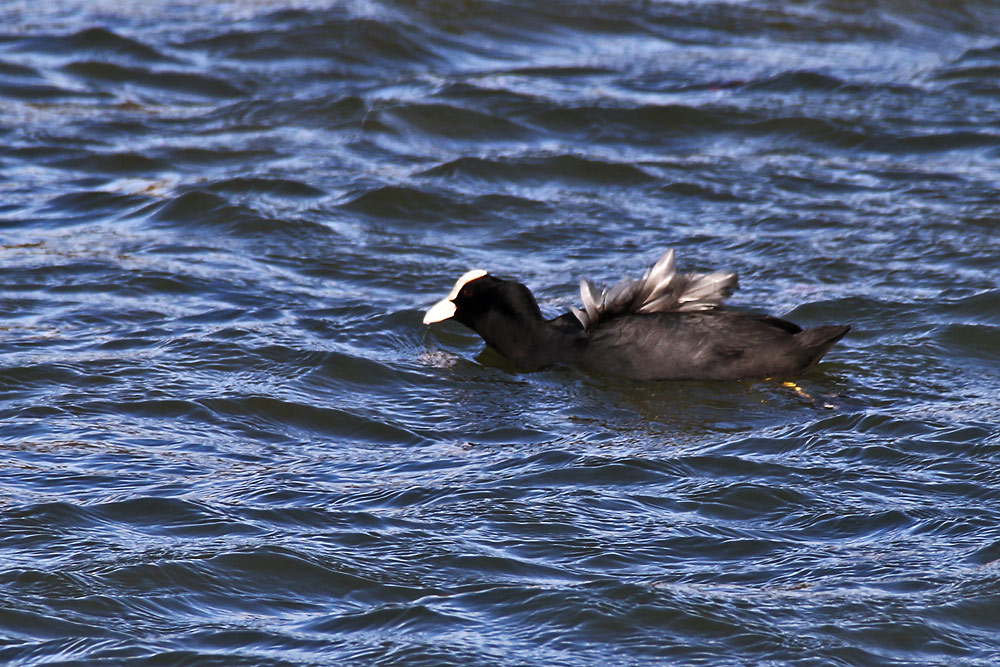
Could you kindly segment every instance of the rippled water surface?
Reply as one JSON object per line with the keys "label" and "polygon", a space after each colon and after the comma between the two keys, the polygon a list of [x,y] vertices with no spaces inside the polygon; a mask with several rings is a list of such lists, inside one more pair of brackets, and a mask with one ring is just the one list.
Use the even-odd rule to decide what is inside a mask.
{"label": "rippled water surface", "polygon": [[[606,665],[610,664],[995,665],[1000,656],[1000,5],[982,1],[650,2],[148,2],[24,0],[0,3],[0,655],[2,664],[259,665]],[[421,314],[472,266],[523,280],[553,316],[575,303],[581,274],[605,283],[639,272],[672,245],[684,270],[736,269],[743,285],[733,302],[809,324],[851,323],[854,330],[795,387],[774,381],[638,383],[560,369],[517,374],[459,325],[422,326]]]}

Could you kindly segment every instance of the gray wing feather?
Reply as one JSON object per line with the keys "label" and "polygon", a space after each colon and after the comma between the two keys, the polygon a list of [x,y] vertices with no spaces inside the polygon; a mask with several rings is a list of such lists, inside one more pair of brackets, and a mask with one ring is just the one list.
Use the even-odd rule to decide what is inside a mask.
{"label": "gray wing feather", "polygon": [[591,330],[603,319],[630,313],[683,312],[714,309],[738,287],[737,273],[719,271],[706,274],[681,274],[676,272],[674,250],[669,248],[644,274],[640,280],[626,278],[620,281],[609,290],[600,289],[584,277],[580,283],[580,291],[585,313],[576,308],[570,309],[586,330]]}
{"label": "gray wing feather", "polygon": [[611,288],[607,293],[604,299],[606,311],[613,311],[626,310],[631,307],[642,287],[642,282],[633,279],[625,278],[620,281]]}
{"label": "gray wing feather", "polygon": [[674,275],[676,275],[674,250],[670,248],[665,251],[653,266],[647,270],[640,281],[640,286],[635,298],[634,307],[639,308],[643,304],[658,297],[669,285]]}
{"label": "gray wing feather", "polygon": [[602,308],[602,300],[597,298],[595,294],[596,289],[592,282],[583,277],[580,282],[580,292],[583,305],[591,325],[596,325],[599,318],[599,314]]}
{"label": "gray wing feather", "polygon": [[690,274],[688,283],[679,297],[677,310],[685,311],[696,310],[705,310],[717,307],[726,298],[739,286],[736,273],[719,271],[707,274]]}
{"label": "gray wing feather", "polygon": [[590,328],[590,319],[586,313],[575,307],[571,307],[570,309],[572,313],[577,319],[581,324],[585,331]]}

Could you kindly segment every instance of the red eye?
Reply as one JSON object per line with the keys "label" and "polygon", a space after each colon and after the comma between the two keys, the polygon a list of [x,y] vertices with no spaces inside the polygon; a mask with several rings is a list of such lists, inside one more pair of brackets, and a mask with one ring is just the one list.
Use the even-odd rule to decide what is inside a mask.
{"label": "red eye", "polygon": [[461,295],[466,298],[470,297],[472,291],[470,287],[466,287],[461,290]]}

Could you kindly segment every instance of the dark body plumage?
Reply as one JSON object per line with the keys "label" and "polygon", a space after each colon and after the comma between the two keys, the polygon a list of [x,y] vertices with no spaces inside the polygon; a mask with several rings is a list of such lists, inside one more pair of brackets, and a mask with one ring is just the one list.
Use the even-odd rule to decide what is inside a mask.
{"label": "dark body plumage", "polygon": [[[802,330],[798,325],[775,317],[724,310],[711,303],[700,310],[640,313],[636,312],[614,313],[585,330],[586,316],[568,313],[546,321],[530,291],[522,284],[484,274],[457,285],[454,297],[441,303],[454,304],[453,317],[479,334],[487,343],[519,369],[532,370],[555,364],[571,364],[599,372],[638,379],[683,379],[720,380],[760,377],[784,377],[798,375],[814,365],[849,330],[849,326],[831,325]],[[438,321],[429,314],[425,321]]]}

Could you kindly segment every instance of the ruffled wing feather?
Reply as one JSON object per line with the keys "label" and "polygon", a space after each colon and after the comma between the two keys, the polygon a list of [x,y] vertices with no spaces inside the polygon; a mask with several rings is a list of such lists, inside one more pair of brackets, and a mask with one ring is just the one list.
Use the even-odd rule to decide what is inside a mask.
{"label": "ruffled wing feather", "polygon": [[639,280],[624,278],[609,290],[596,288],[588,279],[581,279],[580,290],[584,311],[575,308],[571,309],[585,330],[591,330],[601,321],[629,313],[684,312],[714,309],[738,287],[737,274],[719,271],[707,274],[681,274],[676,271],[673,249],[668,249],[653,266],[649,268]]}

